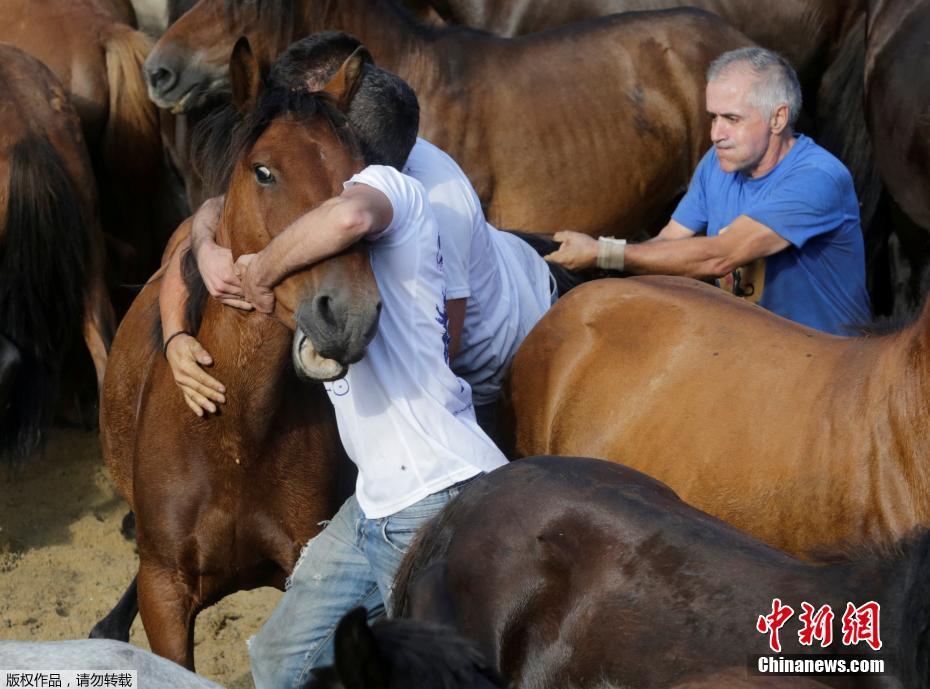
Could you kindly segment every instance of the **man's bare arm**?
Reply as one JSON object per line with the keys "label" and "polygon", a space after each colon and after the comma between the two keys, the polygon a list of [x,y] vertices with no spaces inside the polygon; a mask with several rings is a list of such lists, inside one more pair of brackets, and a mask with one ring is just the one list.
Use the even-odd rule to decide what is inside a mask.
{"label": "man's bare arm", "polygon": [[181,264],[182,255],[191,247],[189,238],[178,243],[165,265],[159,292],[159,308],[162,322],[163,340],[168,342],[165,353],[175,381],[181,389],[185,402],[196,415],[202,416],[204,412],[216,412],[216,403],[225,403],[225,387],[201,368],[213,364],[209,354],[192,335],[183,332],[186,326],[184,316],[188,293],[182,277]]}
{"label": "man's bare arm", "polygon": [[[546,261],[558,264],[570,270],[578,271],[597,267],[599,248],[598,240],[581,233],[570,231],[564,231],[554,234],[553,239],[561,244],[559,249],[545,257]],[[650,243],[694,237],[694,232],[671,219],[657,236],[644,243]]]}
{"label": "man's bare arm", "polygon": [[653,242],[625,246],[624,271],[636,274],[657,274],[686,276],[700,279],[719,278],[759,258],[771,255],[787,248],[791,244],[771,229],[746,216],[740,216],[714,237],[693,237],[679,241]]}
{"label": "man's bare arm", "polygon": [[274,306],[273,287],[293,272],[343,251],[366,235],[387,228],[393,217],[393,209],[387,197],[382,192],[363,184],[357,184],[300,217],[276,237],[259,253],[240,257],[236,264],[247,300],[262,312],[270,313]]}

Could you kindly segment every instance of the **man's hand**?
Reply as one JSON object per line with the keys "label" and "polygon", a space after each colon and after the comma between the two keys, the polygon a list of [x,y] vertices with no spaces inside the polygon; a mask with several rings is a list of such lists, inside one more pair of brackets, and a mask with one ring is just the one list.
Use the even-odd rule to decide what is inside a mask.
{"label": "man's hand", "polygon": [[203,416],[204,412],[214,413],[217,409],[216,403],[225,403],[225,387],[218,381],[204,371],[202,366],[212,365],[212,358],[196,339],[186,334],[181,334],[174,337],[169,343],[165,353],[176,384],[180,387],[186,403],[196,415]]}
{"label": "man's hand", "polygon": [[215,244],[211,242],[204,242],[195,256],[200,273],[208,290],[211,295],[226,305],[245,310],[252,310],[253,306],[246,299],[240,280],[236,274],[230,249]]}
{"label": "man's hand", "polygon": [[224,197],[214,197],[204,202],[193,217],[191,231],[191,244],[199,271],[210,294],[226,305],[245,310],[251,310],[253,306],[245,300],[239,279],[235,274],[231,250],[215,244],[215,235],[220,222]]}
{"label": "man's hand", "polygon": [[263,313],[270,313],[274,310],[275,300],[273,290],[258,283],[255,271],[250,269],[257,254],[243,254],[237,260],[234,269],[241,282],[245,298],[259,311]]}
{"label": "man's hand", "polygon": [[559,231],[552,238],[561,244],[558,250],[544,257],[546,261],[558,264],[570,270],[577,271],[595,267],[597,263],[598,251],[598,242],[590,236],[572,231]]}

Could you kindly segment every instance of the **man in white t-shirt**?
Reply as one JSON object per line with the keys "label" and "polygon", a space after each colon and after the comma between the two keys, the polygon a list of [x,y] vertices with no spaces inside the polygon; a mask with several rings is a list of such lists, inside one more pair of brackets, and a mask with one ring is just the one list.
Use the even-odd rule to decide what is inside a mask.
{"label": "man in white t-shirt", "polygon": [[346,191],[296,221],[257,255],[241,256],[237,262],[245,298],[266,313],[273,309],[273,286],[292,271],[340,251],[360,239],[371,243],[371,263],[383,304],[378,329],[362,360],[350,366],[344,378],[326,384],[346,452],[359,469],[356,491],[323,531],[308,544],[291,574],[285,594],[270,619],[249,644],[256,688],[302,687],[312,668],[332,661],[331,636],[341,615],[360,604],[378,613],[390,597],[393,576],[415,532],[461,489],[464,481],[502,465],[507,460],[477,424],[467,385],[448,368],[442,256],[437,225],[421,184],[391,167],[371,165],[346,183]]}
{"label": "man in white t-shirt", "polygon": [[[313,667],[332,662],[332,635],[341,616],[361,604],[374,616],[384,613],[389,602],[394,575],[416,531],[461,490],[465,482],[506,462],[504,456],[476,422],[469,386],[449,369],[447,324],[441,245],[436,220],[421,184],[398,171],[414,142],[419,118],[416,98],[406,84],[387,81],[380,84],[391,91],[372,114],[377,117],[394,116],[394,149],[382,155],[362,147],[368,167],[348,181],[343,192],[297,219],[257,254],[240,256],[235,265],[243,299],[264,313],[273,311],[275,285],[292,272],[340,252],[357,241],[369,241],[371,266],[383,301],[378,328],[361,361],[351,364],[343,378],[325,384],[346,453],[359,469],[355,491],[320,534],[309,541],[291,573],[277,609],[248,645],[257,689],[297,688],[305,684]],[[296,360],[309,371],[318,359],[305,345],[308,337],[299,328],[295,336]]]}
{"label": "man in white t-shirt", "polygon": [[[443,244],[447,312],[449,320],[451,368],[470,385],[479,423],[493,437],[496,427],[495,409],[502,382],[518,346],[555,299],[548,266],[531,246],[514,235],[497,230],[486,222],[477,194],[456,161],[428,142],[418,137],[402,171],[422,183],[438,221]],[[270,77],[272,83],[289,88],[320,88],[346,57],[361,44],[355,38],[339,32],[326,32],[305,38],[291,46],[276,62]],[[208,203],[195,217],[193,251],[208,288],[213,295],[235,306],[245,306],[228,250],[212,242],[220,203]],[[175,378],[196,413],[215,410],[215,404],[224,402],[222,386],[199,366],[209,363],[209,356],[192,337],[182,336],[173,341],[167,353]],[[368,119],[354,112],[354,104],[348,116],[365,149],[385,155],[396,145],[393,128],[381,118]],[[370,100],[375,110],[390,88],[384,82],[371,85],[364,79],[355,100]],[[162,316],[167,330],[181,321],[182,306],[171,307],[172,299],[162,298]],[[393,75],[388,75],[393,82],[403,82]]]}

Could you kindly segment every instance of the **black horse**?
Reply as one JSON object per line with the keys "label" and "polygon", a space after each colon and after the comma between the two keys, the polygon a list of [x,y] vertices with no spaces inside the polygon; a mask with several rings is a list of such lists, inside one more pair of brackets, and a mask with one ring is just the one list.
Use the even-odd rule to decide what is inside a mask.
{"label": "black horse", "polygon": [[[540,686],[590,688],[614,684],[646,689],[670,687],[678,681],[745,664],[752,654],[773,655],[771,622],[779,622],[776,599],[794,611],[777,635],[782,653],[821,654],[845,660],[853,653],[884,661],[884,675],[831,676],[817,679],[836,687],[930,687],[930,533],[898,544],[895,549],[836,564],[813,564],[795,559],[682,502],[668,486],[626,467],[592,459],[541,457],[517,461],[474,482],[423,531],[409,551],[396,580],[395,613],[451,626],[473,640],[513,689]],[[800,641],[805,602],[814,617],[828,604],[833,614],[805,646]],[[862,641],[854,646],[853,630],[881,643],[879,651]],[[828,628],[833,643],[821,648]]]}
{"label": "black horse", "polygon": [[357,608],[343,617],[336,629],[334,640],[335,665],[316,669],[305,689],[495,689],[503,687],[473,644],[440,626],[408,620],[382,620],[369,627],[367,623],[367,611],[363,608]]}

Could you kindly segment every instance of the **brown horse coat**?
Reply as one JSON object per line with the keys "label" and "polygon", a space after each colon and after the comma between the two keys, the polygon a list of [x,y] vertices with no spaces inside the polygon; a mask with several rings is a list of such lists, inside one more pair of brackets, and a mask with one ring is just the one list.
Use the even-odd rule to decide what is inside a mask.
{"label": "brown horse coat", "polygon": [[558,0],[430,0],[429,4],[446,20],[452,23],[485,30],[501,36],[516,36],[564,26],[571,23],[623,12],[667,9],[685,6],[695,7],[718,15],[761,45],[781,53],[802,73],[823,68],[823,60],[837,44],[852,18],[863,11],[859,3],[840,0],[790,0],[767,6],[762,20],[758,3],[751,0],[575,0],[571,2]]}
{"label": "brown horse coat", "polygon": [[152,96],[164,107],[194,105],[204,93],[221,87],[225,77],[224,60],[234,39],[241,31],[273,58],[291,39],[324,29],[337,28],[360,37],[381,66],[401,75],[416,90],[421,106],[421,134],[459,161],[473,183],[492,223],[504,227],[549,232],[565,229],[632,236],[665,219],[670,201],[685,189],[694,167],[709,145],[707,120],[704,110],[704,73],[711,59],[724,50],[749,44],[747,39],[713,15],[691,10],[616,16],[519,39],[501,39],[461,29],[437,29],[420,26],[388,0],[338,0],[334,2],[264,2],[261,22],[239,6],[234,19],[225,15],[223,0],[202,0],[164,34],[146,62]]}
{"label": "brown horse coat", "polygon": [[119,282],[141,283],[154,271],[166,239],[188,213],[177,181],[166,164],[160,132],[159,111],[148,101],[140,67],[151,48],[151,40],[122,21],[104,0],[5,0],[0,15],[0,41],[11,43],[45,63],[61,81],[79,116],[100,189],[103,225],[114,253]]}
{"label": "brown horse coat", "polygon": [[683,278],[651,277],[595,281],[578,288],[556,304],[525,340],[513,363],[510,392],[514,424],[514,457],[541,454],[585,455],[623,462],[669,484],[684,500],[796,555],[820,545],[867,540],[891,541],[930,521],[927,404],[930,364],[927,336],[930,313],[926,309],[916,324],[886,337],[842,338],[818,333],[736,299],[706,284]]}

